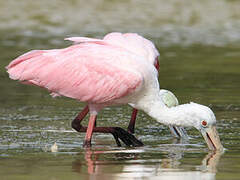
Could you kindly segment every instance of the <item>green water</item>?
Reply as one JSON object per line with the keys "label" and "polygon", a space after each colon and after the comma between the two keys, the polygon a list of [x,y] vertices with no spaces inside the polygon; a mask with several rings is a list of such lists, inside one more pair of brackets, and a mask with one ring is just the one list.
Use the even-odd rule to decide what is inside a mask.
{"label": "green water", "polygon": [[[240,98],[239,94],[240,84],[240,45],[239,18],[238,1],[204,1],[200,4],[196,2],[190,4],[186,1],[172,1],[160,6],[158,2],[152,0],[148,3],[140,3],[135,7],[135,1],[93,1],[87,3],[72,0],[68,2],[43,0],[39,2],[25,0],[23,1],[0,1],[0,98],[0,180],[21,179],[48,179],[52,180],[89,179],[191,179],[239,179],[240,157]],[[93,146],[90,150],[82,148],[83,141],[85,134],[73,131],[70,125],[72,120],[85,105],[67,98],[51,98],[47,91],[39,88],[20,84],[16,81],[10,80],[4,68],[11,60],[27,51],[34,49],[45,49],[67,47],[69,43],[62,40],[67,36],[74,35],[86,35],[92,37],[101,37],[109,31],[128,31],[137,32],[152,40],[156,45],[161,53],[160,64],[160,83],[162,88],[171,90],[177,96],[180,103],[194,102],[210,106],[217,116],[217,127],[223,146],[227,149],[224,154],[209,153],[201,135],[197,130],[187,129],[190,138],[189,142],[177,142],[171,135],[167,127],[158,123],[143,113],[139,113],[136,125],[136,135],[146,146],[138,148],[117,147],[111,135],[95,134],[93,140]],[[98,126],[118,126],[127,128],[132,109],[128,106],[105,108],[99,115]],[[58,148],[58,152],[51,152],[51,147],[56,141]],[[129,10],[129,16],[125,17],[124,9]],[[214,12],[209,11],[211,7],[215,8]],[[153,8],[152,12],[147,8]],[[103,20],[109,18],[107,22]]]}

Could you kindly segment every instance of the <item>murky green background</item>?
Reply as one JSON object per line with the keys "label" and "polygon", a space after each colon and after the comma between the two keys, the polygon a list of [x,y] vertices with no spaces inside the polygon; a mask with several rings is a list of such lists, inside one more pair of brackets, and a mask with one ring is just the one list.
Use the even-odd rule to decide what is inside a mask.
{"label": "murky green background", "polygon": [[[67,1],[55,0],[50,1],[44,0],[39,1],[25,0],[18,1],[14,0],[0,1],[0,125],[0,180],[21,179],[47,179],[54,180],[67,179],[179,179],[239,179],[240,157],[240,98],[239,94],[240,84],[240,2],[233,0],[192,1],[188,0],[178,1],[150,0],[146,1],[130,0],[119,1],[111,0],[71,0]],[[51,98],[46,90],[35,87],[23,85],[9,79],[4,67],[13,59],[27,51],[34,49],[45,49],[65,47],[71,44],[62,40],[69,36],[80,36],[101,37],[105,34],[113,31],[128,32],[137,32],[153,41],[158,48],[161,54],[160,82],[162,88],[171,90],[178,98],[180,103],[195,102],[210,106],[216,114],[218,121],[217,127],[223,144],[227,150],[223,155],[209,153],[199,132],[193,129],[187,129],[191,138],[189,142],[177,142],[172,137],[167,127],[158,123],[143,113],[139,114],[137,121],[136,136],[144,142],[145,146],[140,148],[117,147],[111,135],[95,134],[92,149],[88,150],[81,147],[85,135],[73,131],[70,126],[71,121],[83,107],[84,104],[65,98]],[[127,127],[132,109],[126,105],[122,107],[107,108],[100,114],[98,125]],[[58,146],[58,152],[52,153],[49,148],[56,142]]]}

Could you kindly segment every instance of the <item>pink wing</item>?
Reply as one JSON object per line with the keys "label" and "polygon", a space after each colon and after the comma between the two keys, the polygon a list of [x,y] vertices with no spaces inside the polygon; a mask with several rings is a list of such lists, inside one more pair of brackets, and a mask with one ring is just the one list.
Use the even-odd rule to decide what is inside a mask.
{"label": "pink wing", "polygon": [[75,44],[80,43],[84,43],[88,42],[88,43],[107,44],[120,47],[131,52],[145,57],[150,63],[155,64],[159,62],[156,58],[160,55],[159,53],[152,42],[145,38],[135,33],[126,33],[124,34],[116,32],[114,32],[106,35],[105,35],[103,39],[90,38],[86,37],[73,37],[65,38],[65,40],[73,41]]}
{"label": "pink wing", "polygon": [[134,61],[129,53],[130,52],[125,52],[121,49],[110,47],[106,45],[102,45],[91,43],[84,43],[82,44],[74,45],[64,49],[48,50],[36,50],[25,54],[12,61],[7,67],[8,73],[10,74],[10,78],[19,80],[25,83],[32,84],[46,88],[55,94],[93,103],[105,103],[120,98],[133,92],[137,87],[141,86],[143,79],[142,75],[134,68]]}

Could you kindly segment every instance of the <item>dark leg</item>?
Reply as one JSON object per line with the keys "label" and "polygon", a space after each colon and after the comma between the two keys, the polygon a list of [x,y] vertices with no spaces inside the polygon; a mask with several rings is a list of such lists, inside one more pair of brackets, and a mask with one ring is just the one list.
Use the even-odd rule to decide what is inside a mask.
{"label": "dark leg", "polygon": [[79,132],[81,128],[81,122],[88,113],[89,111],[89,109],[87,105],[78,115],[72,122],[72,124],[71,124],[73,129],[74,129]]}
{"label": "dark leg", "polygon": [[[92,132],[105,133],[109,133],[113,135],[114,139],[115,139],[118,146],[121,146],[121,144],[119,140],[121,140],[125,145],[130,146],[137,147],[145,145],[140,141],[133,135],[129,133],[125,130],[119,127],[94,127]],[[88,127],[81,126],[80,132],[87,132],[88,131]],[[85,140],[84,147],[89,147],[90,145],[90,143],[86,141]]]}
{"label": "dark leg", "polygon": [[[93,132],[104,133],[108,133],[112,134],[118,146],[121,146],[119,139],[125,144],[128,146],[143,146],[143,143],[140,141],[134,136],[123,129],[119,127],[96,127],[96,119],[95,121],[95,126],[92,131]],[[81,125],[81,122],[88,113],[89,111],[89,109],[87,105],[78,115],[72,122],[72,128],[79,132],[87,132],[88,127],[85,127]],[[85,141],[84,144],[84,146],[90,146],[90,145],[89,142]],[[89,145],[87,145],[88,143]]]}
{"label": "dark leg", "polygon": [[128,132],[133,134],[134,132],[135,125],[136,119],[136,118],[138,111],[137,109],[133,108],[132,115],[131,114],[131,119],[128,126]]}

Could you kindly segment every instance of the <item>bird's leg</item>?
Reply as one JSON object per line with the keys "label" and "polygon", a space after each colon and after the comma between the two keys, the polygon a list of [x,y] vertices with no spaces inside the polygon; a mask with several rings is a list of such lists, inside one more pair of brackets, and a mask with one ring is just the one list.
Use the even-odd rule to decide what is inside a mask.
{"label": "bird's leg", "polygon": [[88,113],[89,111],[89,109],[88,104],[78,115],[72,122],[71,124],[73,129],[74,129],[79,132],[80,132],[81,126],[82,128],[81,122]]}
{"label": "bird's leg", "polygon": [[[125,130],[119,127],[94,127],[93,130],[93,132],[104,133],[111,133],[115,139],[116,142],[118,146],[121,146],[121,144],[119,140],[120,139],[125,145],[130,146],[137,147],[145,145],[133,135],[128,132]],[[83,129],[84,127],[86,131],[86,129],[84,126]]]}
{"label": "bird's leg", "polygon": [[[136,138],[136,137],[131,134],[123,129],[119,127],[96,127],[96,119],[95,121],[95,125],[93,129],[93,132],[104,133],[108,133],[112,134],[118,146],[121,146],[119,139],[125,144],[128,146],[143,146],[143,143],[137,139]],[[87,132],[88,127],[85,127],[81,125],[81,122],[88,113],[89,112],[89,108],[87,105],[78,115],[72,122],[72,128],[79,132]],[[85,140],[84,147],[86,143],[88,144]],[[91,145],[87,145],[85,146],[89,146]],[[134,125],[133,126],[134,128]]]}
{"label": "bird's leg", "polygon": [[[112,134],[118,146],[121,146],[120,139],[126,146],[130,146],[137,147],[145,145],[133,135],[128,132],[125,130],[119,127],[94,127],[92,132],[103,133],[108,133]],[[88,128],[89,127],[81,126],[81,128],[79,132],[87,132]],[[89,147],[91,143],[85,141],[83,146],[85,147]],[[86,145],[87,144],[89,145]]]}
{"label": "bird's leg", "polygon": [[91,146],[91,142],[93,130],[95,126],[95,122],[97,118],[97,115],[95,114],[90,114],[88,126],[86,134],[85,139],[83,146],[85,147],[89,147]]}
{"label": "bird's leg", "polygon": [[137,139],[134,136],[123,129],[118,127],[95,127],[95,122],[97,118],[97,115],[93,114],[95,115],[90,115],[88,127],[87,126],[85,141],[83,145],[85,147],[90,147],[91,145],[92,133],[95,132],[107,133],[111,133],[114,137],[118,146],[121,146],[121,144],[119,140],[120,139],[128,146],[143,146],[143,143]]}
{"label": "bird's leg", "polygon": [[134,132],[135,125],[136,119],[136,118],[138,111],[137,109],[133,108],[132,115],[131,114],[131,119],[128,126],[128,132],[133,134]]}

